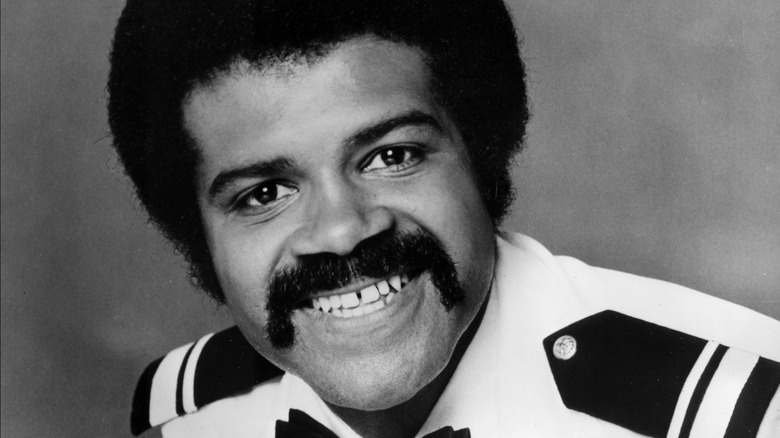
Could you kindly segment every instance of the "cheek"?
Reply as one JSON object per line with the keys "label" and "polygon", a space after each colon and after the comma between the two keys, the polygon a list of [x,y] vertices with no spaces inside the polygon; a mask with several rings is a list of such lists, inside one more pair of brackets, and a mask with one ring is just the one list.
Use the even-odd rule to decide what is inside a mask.
{"label": "cheek", "polygon": [[454,245],[453,250],[464,256],[473,252],[467,248],[459,248],[463,246],[469,246],[473,243],[480,244],[486,236],[492,242],[493,226],[492,221],[485,207],[473,177],[469,171],[459,166],[446,174],[436,179],[421,193],[422,198],[417,209],[417,214],[425,218],[426,222],[439,234],[445,245]]}
{"label": "cheek", "polygon": [[265,305],[267,298],[267,285],[273,272],[273,260],[267,256],[270,252],[259,243],[262,239],[248,234],[214,231],[208,233],[208,242],[218,279],[225,294],[228,307],[235,318],[251,321],[255,324],[263,324],[265,320]]}
{"label": "cheek", "polygon": [[493,223],[483,203],[475,181],[469,172],[464,169],[459,172],[449,172],[450,178],[442,179],[440,184],[433,185],[435,196],[428,198],[424,206],[418,213],[423,215],[430,229],[444,244],[458,269],[465,286],[481,288],[492,275],[492,262],[494,255],[494,232]]}
{"label": "cheek", "polygon": [[212,253],[212,257],[219,280],[226,294],[236,295],[258,280],[256,277],[261,270],[252,268],[261,262],[256,259],[257,255],[252,249],[249,239],[240,239],[225,233],[215,233],[210,236],[209,247]]}

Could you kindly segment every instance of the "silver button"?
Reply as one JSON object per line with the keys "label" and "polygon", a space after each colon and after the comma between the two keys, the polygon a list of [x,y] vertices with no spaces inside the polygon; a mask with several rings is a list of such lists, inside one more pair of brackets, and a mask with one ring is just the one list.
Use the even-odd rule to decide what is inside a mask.
{"label": "silver button", "polygon": [[556,358],[562,360],[567,360],[571,358],[576,354],[577,348],[577,343],[575,338],[569,335],[565,335],[558,338],[555,342],[553,348],[553,353]]}

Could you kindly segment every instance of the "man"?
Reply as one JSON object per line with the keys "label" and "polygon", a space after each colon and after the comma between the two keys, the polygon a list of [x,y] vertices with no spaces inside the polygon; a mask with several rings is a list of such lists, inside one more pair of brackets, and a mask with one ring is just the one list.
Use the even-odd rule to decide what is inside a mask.
{"label": "man", "polygon": [[[230,310],[242,335],[230,330],[177,349],[148,368],[136,394],[134,432],[162,423],[165,434],[199,436],[673,436],[771,436],[779,422],[780,322],[673,285],[593,268],[568,258],[555,258],[530,238],[498,231],[511,200],[508,165],[522,143],[527,115],[523,68],[511,19],[501,1],[233,1],[129,1],[117,26],[111,61],[109,112],[115,147],[153,221],[188,259],[195,283]],[[691,320],[688,311],[703,308],[704,316]]]}

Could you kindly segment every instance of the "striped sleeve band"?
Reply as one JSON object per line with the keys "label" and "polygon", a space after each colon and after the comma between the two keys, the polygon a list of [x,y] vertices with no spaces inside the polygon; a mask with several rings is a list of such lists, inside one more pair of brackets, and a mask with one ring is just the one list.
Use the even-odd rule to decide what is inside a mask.
{"label": "striped sleeve band", "polygon": [[677,405],[669,432],[667,436],[671,438],[708,438],[713,437],[736,438],[745,438],[756,437],[760,426],[768,410],[771,401],[780,386],[780,364],[747,352],[718,345],[717,347],[703,350],[699,361],[689,375]]}
{"label": "striped sleeve band", "polygon": [[152,427],[160,425],[180,416],[193,413],[203,406],[224,398],[251,391],[254,386],[278,376],[284,373],[259,355],[246,340],[237,328],[234,327],[221,332],[204,336],[196,342],[179,347],[147,367],[137,385],[131,415],[131,431],[135,436]]}
{"label": "striped sleeve band", "polygon": [[754,438],[780,416],[773,402],[780,386],[780,364],[752,353],[722,345],[612,311],[604,311],[576,322],[547,337],[543,342],[552,374],[563,403],[566,407],[612,423],[646,436],[676,438]]}

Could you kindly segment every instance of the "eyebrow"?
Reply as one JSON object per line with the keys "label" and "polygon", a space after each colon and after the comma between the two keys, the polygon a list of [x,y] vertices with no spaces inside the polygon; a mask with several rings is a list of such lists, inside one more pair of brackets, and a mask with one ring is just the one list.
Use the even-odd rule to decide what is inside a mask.
{"label": "eyebrow", "polygon": [[[438,133],[442,133],[443,129],[440,123],[432,116],[417,110],[412,110],[380,121],[350,136],[344,143],[349,147],[356,147],[374,142],[398,128],[410,126],[426,126],[433,129]],[[238,180],[252,178],[264,178],[280,173],[293,167],[293,159],[281,157],[271,160],[254,163],[243,167],[222,171],[215,177],[208,190],[209,199],[213,199],[218,196]]]}
{"label": "eyebrow", "polygon": [[215,178],[208,189],[209,198],[212,199],[216,197],[237,181],[242,179],[253,178],[261,178],[273,175],[288,169],[292,167],[292,160],[285,158],[277,158],[272,160],[259,162],[247,166],[220,172]]}
{"label": "eyebrow", "polygon": [[443,129],[437,120],[432,116],[417,110],[413,110],[379,122],[352,135],[346,142],[351,146],[356,146],[374,142],[396,129],[401,127],[412,126],[427,126],[433,129],[439,133],[443,133]]}

